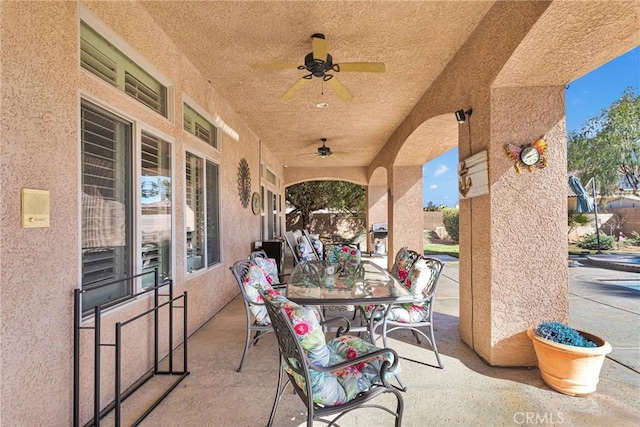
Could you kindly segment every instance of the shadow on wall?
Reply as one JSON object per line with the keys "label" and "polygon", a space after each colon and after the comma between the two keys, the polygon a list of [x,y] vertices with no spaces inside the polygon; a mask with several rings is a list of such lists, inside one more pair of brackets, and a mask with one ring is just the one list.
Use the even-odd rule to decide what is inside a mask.
{"label": "shadow on wall", "polygon": [[[355,243],[360,240],[366,240],[365,217],[354,217],[339,213],[314,213],[311,217],[311,223],[309,229],[310,234],[319,234],[321,239],[325,242],[331,242],[336,240],[345,241],[349,241]],[[301,216],[298,214],[291,215],[287,213],[286,220],[286,230],[295,230],[304,228],[301,221]]]}

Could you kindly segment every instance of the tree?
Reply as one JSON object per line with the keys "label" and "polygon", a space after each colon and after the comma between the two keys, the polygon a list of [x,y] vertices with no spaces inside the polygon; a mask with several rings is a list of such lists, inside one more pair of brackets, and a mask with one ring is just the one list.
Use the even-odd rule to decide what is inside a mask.
{"label": "tree", "polygon": [[588,218],[582,213],[575,210],[568,210],[568,235],[577,228],[584,225],[589,222]]}
{"label": "tree", "polygon": [[447,233],[455,243],[459,243],[459,208],[446,208],[442,210],[443,218],[443,222]]}
{"label": "tree", "polygon": [[627,88],[619,100],[615,101],[608,109],[602,111],[600,115],[587,121],[579,131],[570,133],[568,137],[568,167],[570,172],[576,171],[579,178],[585,182],[594,176],[600,195],[611,194],[620,188],[620,176],[634,189],[634,194],[638,193],[640,186],[640,95],[635,94],[632,88]]}
{"label": "tree", "polygon": [[286,189],[286,199],[294,208],[292,214],[300,213],[302,223],[304,228],[309,229],[312,212],[322,209],[335,209],[354,216],[363,214],[365,210],[365,190],[363,186],[344,181],[310,181],[292,185]]}
{"label": "tree", "polygon": [[431,212],[438,211],[442,208],[441,207],[436,205],[431,201],[429,201],[426,207],[423,207],[423,211]]}

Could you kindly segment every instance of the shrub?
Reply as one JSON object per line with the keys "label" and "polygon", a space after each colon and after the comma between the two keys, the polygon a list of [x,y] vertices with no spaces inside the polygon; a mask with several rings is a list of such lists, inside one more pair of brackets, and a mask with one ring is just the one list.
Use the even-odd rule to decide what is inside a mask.
{"label": "shrub", "polygon": [[631,237],[629,237],[623,242],[626,244],[636,246],[640,246],[640,235],[635,231],[634,230],[631,234]]}
{"label": "shrub", "polygon": [[441,210],[443,223],[448,234],[455,243],[459,243],[459,208],[447,208]]}
{"label": "shrub", "polygon": [[[583,236],[577,244],[578,247],[585,249],[592,250],[598,250],[597,237],[595,233],[590,233]],[[600,250],[609,250],[613,248],[615,241],[614,237],[600,232]]]}
{"label": "shrub", "polygon": [[568,232],[569,234],[574,230],[580,226],[587,224],[589,220],[584,214],[575,210],[568,210]]}
{"label": "shrub", "polygon": [[534,333],[542,338],[561,344],[582,347],[597,347],[597,345],[591,341],[583,337],[579,332],[572,328],[559,322],[544,322],[534,329]]}

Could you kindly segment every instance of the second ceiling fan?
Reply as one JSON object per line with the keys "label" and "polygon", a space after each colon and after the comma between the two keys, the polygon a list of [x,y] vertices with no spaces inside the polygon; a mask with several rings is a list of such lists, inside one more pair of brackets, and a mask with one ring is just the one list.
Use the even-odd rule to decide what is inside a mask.
{"label": "second ceiling fan", "polygon": [[317,148],[316,152],[312,153],[306,153],[296,155],[298,156],[317,156],[320,158],[325,158],[331,156],[335,154],[340,157],[349,153],[338,151],[332,151],[331,148],[326,145],[327,138],[321,138],[322,146]]}
{"label": "second ceiling fan", "polygon": [[345,101],[352,99],[353,95],[331,72],[374,72],[381,73],[385,71],[385,67],[384,63],[378,62],[353,62],[333,63],[333,57],[328,52],[328,45],[324,34],[316,33],[311,36],[312,46],[312,51],[305,56],[304,65],[286,64],[257,64],[252,67],[255,69],[283,69],[296,68],[304,71],[308,73],[303,76],[287,91],[281,97],[285,99],[290,99],[299,90],[310,82],[313,77],[321,78],[336,94],[340,98]]}

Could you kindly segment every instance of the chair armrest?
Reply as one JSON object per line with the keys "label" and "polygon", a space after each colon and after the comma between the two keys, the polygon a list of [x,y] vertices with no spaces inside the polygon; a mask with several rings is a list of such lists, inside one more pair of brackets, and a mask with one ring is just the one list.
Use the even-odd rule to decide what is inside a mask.
{"label": "chair armrest", "polygon": [[380,379],[386,387],[392,387],[388,382],[385,375],[389,372],[393,372],[398,367],[399,361],[399,356],[392,348],[382,348],[377,350],[361,355],[353,359],[325,367],[317,365],[307,357],[309,368],[316,371],[329,373],[370,360],[375,357],[384,355],[390,353],[393,355],[393,363],[391,363],[387,360],[383,360],[380,371]]}
{"label": "chair armrest", "polygon": [[351,328],[351,324],[349,320],[345,317],[331,317],[333,318],[325,319],[319,323],[323,326],[333,323],[339,322],[343,322],[346,324],[343,326],[339,326],[336,332],[336,337],[348,334]]}

